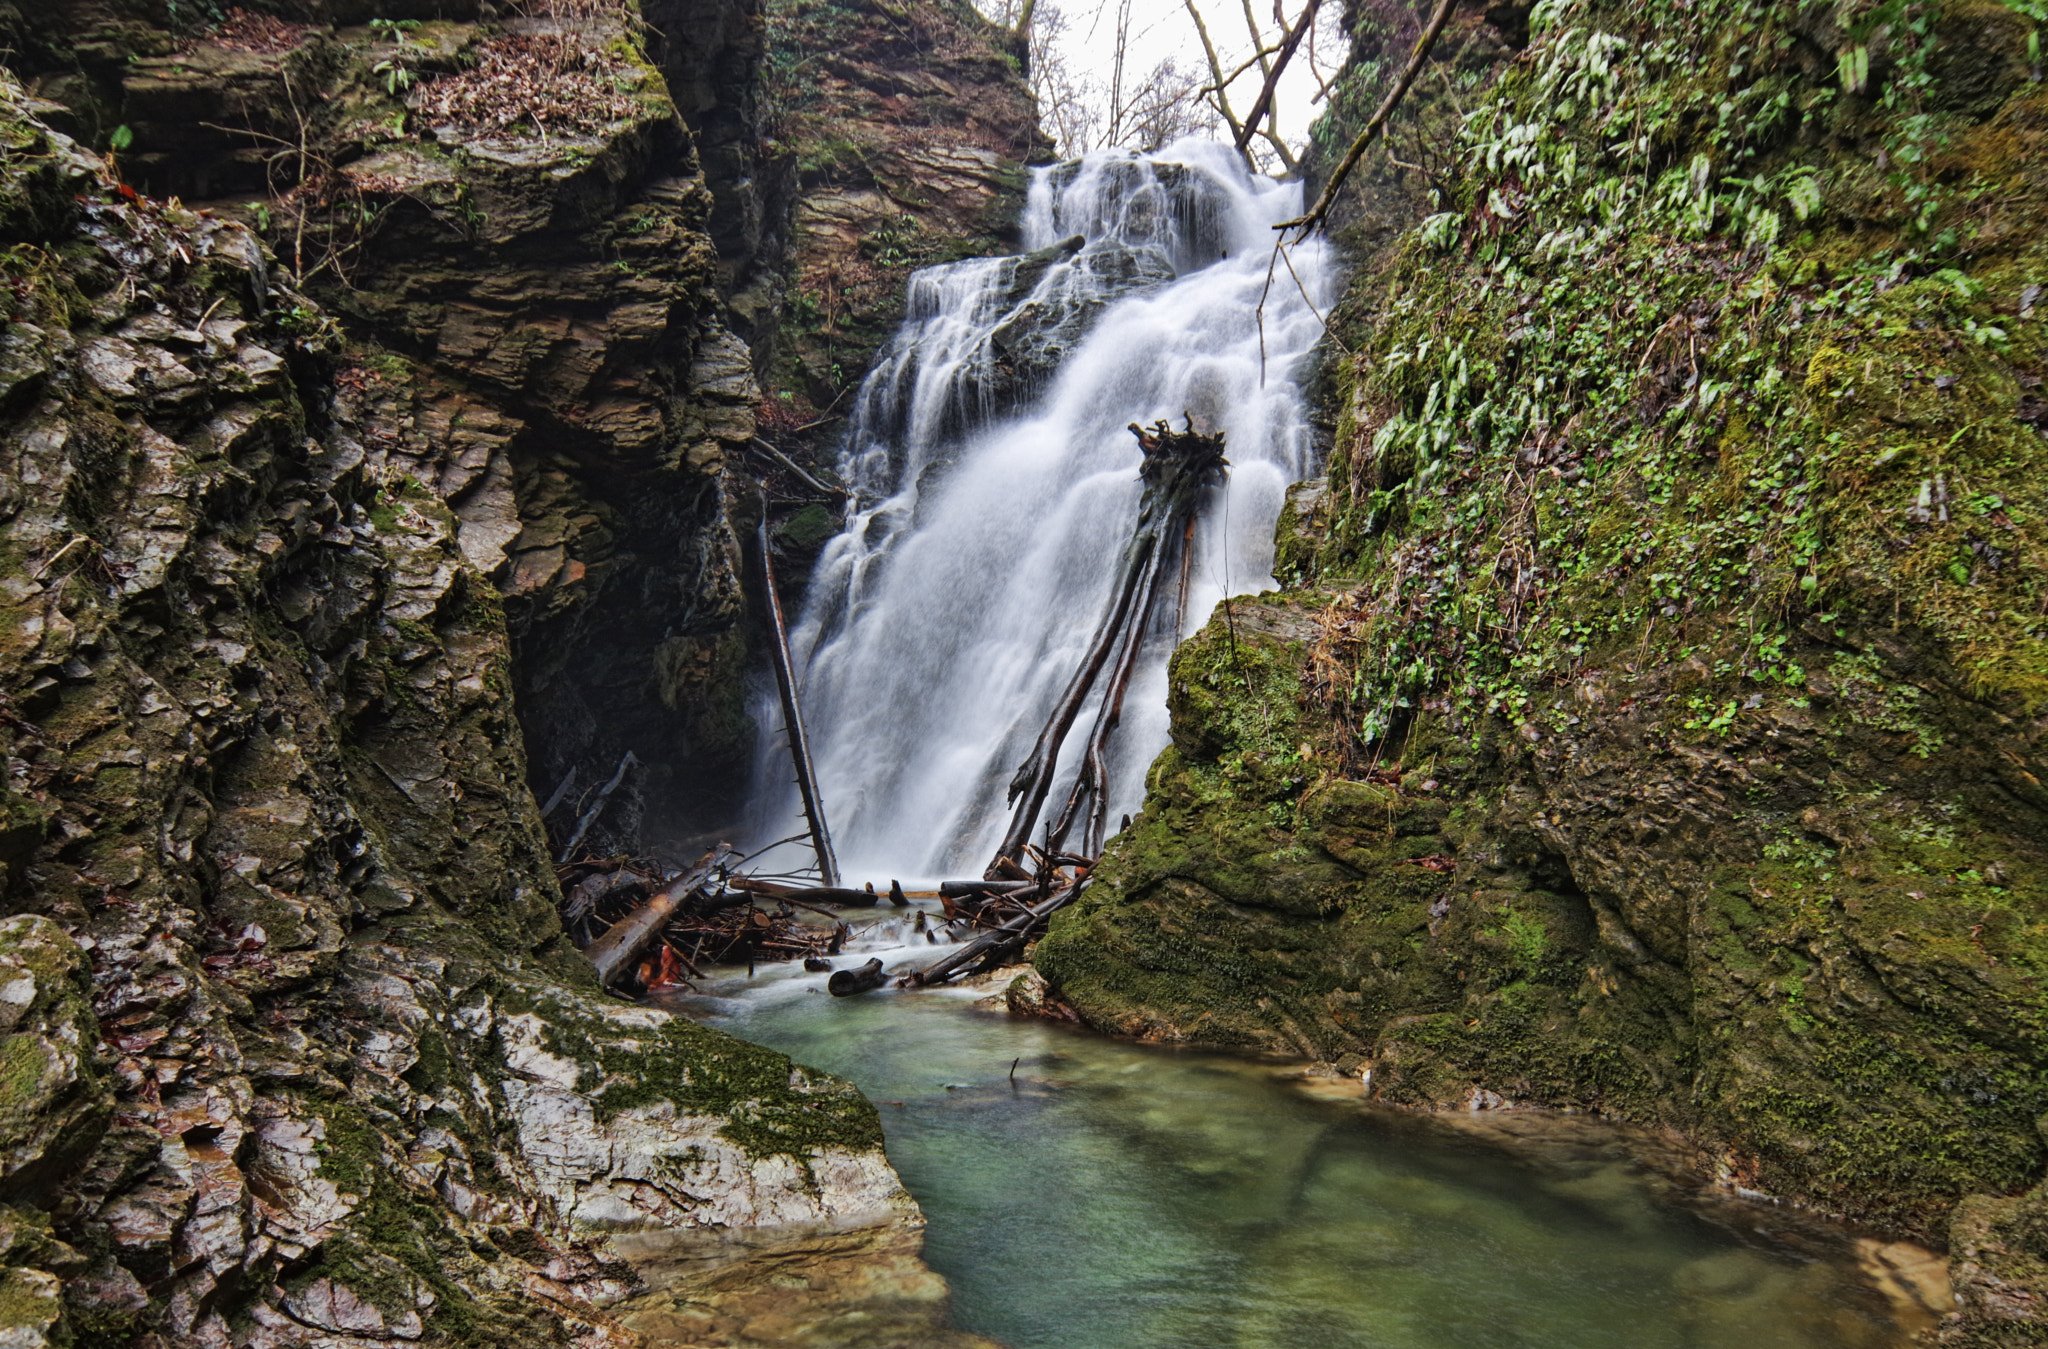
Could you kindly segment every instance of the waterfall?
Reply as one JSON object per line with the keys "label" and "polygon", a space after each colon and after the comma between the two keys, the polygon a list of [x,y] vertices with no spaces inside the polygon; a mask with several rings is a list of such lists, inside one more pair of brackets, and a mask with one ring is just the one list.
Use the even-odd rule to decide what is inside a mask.
{"label": "waterfall", "polygon": [[[1023,222],[1026,254],[931,267],[912,276],[906,319],[859,391],[838,465],[852,491],[842,532],[823,549],[791,638],[824,804],[846,876],[858,879],[980,873],[1005,830],[1005,788],[1085,649],[1136,516],[1140,451],[1126,424],[1192,416],[1198,430],[1226,432],[1231,474],[1199,516],[1189,603],[1177,633],[1170,610],[1150,634],[1110,751],[1110,822],[1140,807],[1145,769],[1167,742],[1166,661],[1175,642],[1201,626],[1222,596],[1272,588],[1272,536],[1287,486],[1314,471],[1312,446],[1296,372],[1320,337],[1334,270],[1319,238],[1289,249],[1288,264],[1273,265],[1273,224],[1300,211],[1300,187],[1248,175],[1227,146],[1185,141],[1153,155],[1107,152],[1034,172]],[[772,697],[764,702],[753,821],[762,840],[802,829]],[[1061,761],[1056,803],[1071,782],[1092,708]]]}

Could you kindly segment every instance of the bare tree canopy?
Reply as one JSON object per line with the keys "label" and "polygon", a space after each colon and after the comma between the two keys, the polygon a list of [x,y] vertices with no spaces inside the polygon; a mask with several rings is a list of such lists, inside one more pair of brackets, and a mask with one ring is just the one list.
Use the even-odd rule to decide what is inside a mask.
{"label": "bare tree canopy", "polygon": [[[1044,126],[1067,157],[1102,148],[1156,149],[1186,135],[1211,135],[1236,141],[1251,168],[1292,173],[1295,146],[1346,49],[1335,6],[1320,0],[1282,0],[1296,12],[1262,16],[1247,0],[998,0],[980,0],[987,18],[1028,38],[1028,73]],[[1247,119],[1236,116],[1238,106],[1251,109]]]}

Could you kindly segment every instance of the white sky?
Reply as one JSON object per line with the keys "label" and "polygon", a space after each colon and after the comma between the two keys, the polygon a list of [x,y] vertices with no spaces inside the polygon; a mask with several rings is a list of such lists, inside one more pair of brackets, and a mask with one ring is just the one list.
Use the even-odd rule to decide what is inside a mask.
{"label": "white sky", "polygon": [[[1125,65],[1128,80],[1152,69],[1162,57],[1172,55],[1183,71],[1200,75],[1206,84],[1207,65],[1198,34],[1181,0],[1131,0],[1131,37]],[[1107,86],[1114,62],[1117,0],[1039,0],[1058,7],[1069,19],[1064,47],[1070,66]],[[1308,62],[1309,41],[1306,37],[1283,76],[1277,94],[1280,134],[1298,155],[1309,127],[1324,105],[1310,103],[1319,87]],[[1251,55],[1252,47],[1241,0],[1195,0],[1227,71]],[[1333,73],[1344,52],[1335,24],[1341,7],[1337,0],[1325,0],[1317,22],[1316,58],[1326,76]],[[1263,76],[1255,66],[1230,85],[1229,93],[1232,110],[1240,116],[1248,112],[1262,84]],[[1252,9],[1271,40],[1278,27],[1272,16],[1273,0],[1251,0]],[[1304,0],[1281,0],[1289,23],[1299,18]]]}

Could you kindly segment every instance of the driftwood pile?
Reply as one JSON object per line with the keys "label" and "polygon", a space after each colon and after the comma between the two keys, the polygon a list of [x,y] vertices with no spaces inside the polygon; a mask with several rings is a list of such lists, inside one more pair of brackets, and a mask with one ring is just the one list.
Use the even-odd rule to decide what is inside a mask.
{"label": "driftwood pile", "polygon": [[[928,966],[897,977],[898,986],[928,987],[999,968],[1018,959],[1050,917],[1084,890],[1105,838],[1108,782],[1106,754],[1140,650],[1160,619],[1167,575],[1178,572],[1178,612],[1186,609],[1196,515],[1204,498],[1227,474],[1223,435],[1197,432],[1190,417],[1178,432],[1165,421],[1129,427],[1141,446],[1143,491],[1133,535],[1123,550],[1110,600],[1082,659],[1009,787],[1010,827],[981,880],[944,882],[940,890],[947,931],[975,934]],[[834,917],[823,905],[872,907],[884,898],[870,885],[856,890],[841,885],[804,727],[764,523],[756,538],[757,559],[793,765],[822,886],[801,886],[737,874],[742,857],[724,843],[674,878],[629,862],[564,865],[565,920],[607,986],[647,990],[684,983],[708,964],[804,959],[807,969],[827,969],[851,930],[841,921],[826,929],[799,921],[798,909]],[[1072,786],[1055,816],[1042,824],[1061,754],[1080,714],[1092,702],[1097,709]],[[880,988],[892,977],[878,958],[832,972],[828,989],[838,997]],[[629,753],[560,854],[567,860],[632,764]],[[900,907],[910,900],[893,881],[887,898]]]}
{"label": "driftwood pile", "polygon": [[[630,992],[689,985],[709,965],[805,960],[836,956],[848,932],[843,922],[828,928],[802,922],[799,908],[831,916],[827,911],[776,892],[780,888],[732,875],[728,869],[740,859],[724,844],[684,872],[665,880],[653,865],[626,858],[562,868],[565,925],[607,986]],[[876,897],[854,891],[871,904]]]}
{"label": "driftwood pile", "polygon": [[900,986],[929,987],[994,970],[1021,958],[1027,945],[1041,933],[1050,915],[1073,900],[1088,883],[1087,874],[1093,863],[1086,859],[1061,859],[1078,863],[1071,872],[1054,864],[1055,859],[1043,858],[1039,878],[1022,882],[947,882],[941,885],[941,897],[951,924],[965,922],[984,931],[923,969],[911,972],[898,981]]}

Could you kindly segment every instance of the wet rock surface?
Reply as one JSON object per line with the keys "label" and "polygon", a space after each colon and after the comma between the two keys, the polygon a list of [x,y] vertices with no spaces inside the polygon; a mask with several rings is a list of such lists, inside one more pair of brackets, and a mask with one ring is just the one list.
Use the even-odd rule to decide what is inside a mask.
{"label": "wet rock surface", "polygon": [[[2047,1291],[2033,1223],[2047,1142],[2039,92],[2009,64],[2028,36],[1987,10],[1947,11],[1916,55],[1955,170],[2005,184],[2010,215],[1970,235],[1910,245],[1901,178],[1850,169],[1870,145],[1902,142],[1895,104],[1834,100],[1834,77],[1812,55],[1745,66],[1744,97],[1818,90],[1806,113],[1740,146],[1675,112],[1720,85],[1696,68],[1621,56],[1642,17],[1610,9],[1530,37],[1514,13],[1467,7],[1438,63],[1463,70],[1477,100],[1436,98],[1426,77],[1391,135],[1443,158],[1372,169],[1347,238],[1361,264],[1332,327],[1347,347],[1330,363],[1328,478],[1292,493],[1277,536],[1280,594],[1235,602],[1174,657],[1172,746],[1152,766],[1145,812],[1109,848],[1095,886],[1048,934],[1037,967],[1090,1025],[1139,1036],[1256,1046],[1368,1073],[1372,1099],[1426,1110],[1564,1106],[1672,1129],[1695,1149],[1692,1166],[1719,1185],[1858,1219],[1948,1250],[1959,1311],[1941,1333],[1956,1344],[2034,1343]],[[1683,224],[1650,206],[1597,223],[1511,165],[1512,141],[1568,174],[1583,150],[1606,186],[1660,181],[1658,166],[1581,140],[1605,113],[1561,112],[1540,94],[1597,48],[1630,72],[1604,106],[1650,117],[1684,163],[1732,163],[1826,183],[1801,209],[1743,238],[1732,198]],[[1925,284],[1825,272],[1885,235],[1968,290],[1967,314]],[[1659,8],[1657,40],[1715,50],[1740,6]],[[1945,454],[1982,435],[1967,471],[1981,514],[1954,505]],[[1963,198],[1936,193],[1926,219],[1961,220]],[[1802,29],[1816,53],[1848,46],[1839,30]],[[1378,94],[1363,80],[1339,100],[1362,114]]]}
{"label": "wet rock surface", "polygon": [[[511,700],[517,642],[497,587],[519,468],[504,390],[585,389],[593,367],[484,350],[432,366],[354,342],[274,264],[253,231],[218,214],[140,197],[58,133],[12,80],[0,82],[0,207],[11,308],[0,435],[0,885],[13,915],[0,922],[0,1226],[8,1342],[202,1346],[639,1343],[600,1307],[641,1287],[608,1240],[642,1229],[904,1226],[915,1212],[881,1156],[874,1112],[850,1087],[730,1038],[607,999],[559,932],[554,879]],[[695,340],[709,406],[746,417],[744,367],[716,341]],[[449,288],[428,305],[451,346],[476,293]],[[520,314],[546,308],[513,273]]]}
{"label": "wet rock surface", "polygon": [[878,350],[903,316],[905,282],[914,268],[1014,247],[1025,186],[1025,166],[1052,156],[1006,34],[965,5],[926,0],[891,8],[867,3],[826,6],[776,0],[769,4],[769,90],[779,140],[792,154],[781,164],[793,210],[787,248],[788,271],[772,370],[771,435],[844,408]]}

